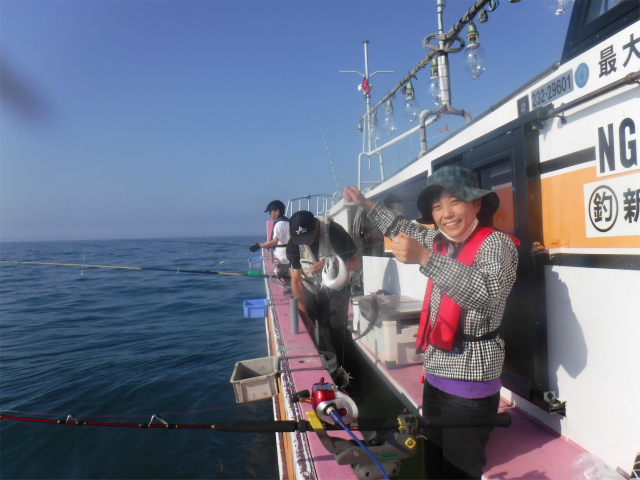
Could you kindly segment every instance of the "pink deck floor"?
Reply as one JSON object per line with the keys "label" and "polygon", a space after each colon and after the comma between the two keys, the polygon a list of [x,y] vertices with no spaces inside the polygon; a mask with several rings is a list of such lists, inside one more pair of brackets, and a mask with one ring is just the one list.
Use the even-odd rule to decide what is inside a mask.
{"label": "pink deck floor", "polygon": [[[512,418],[512,426],[494,429],[487,451],[488,464],[483,473],[484,479],[532,479],[549,480],[568,479],[572,460],[584,450],[545,427],[527,414],[502,399],[500,410],[509,412]],[[275,337],[278,351],[269,354],[284,356],[310,356],[290,361],[290,368],[320,368],[319,354],[302,321],[298,320],[298,335],[291,334],[290,297],[285,294],[285,289],[279,279],[267,279],[266,283],[271,309],[270,321],[268,325]],[[419,406],[422,396],[422,386],[419,382],[422,366],[415,365],[388,370],[371,352],[359,344],[360,349],[408,406]],[[350,467],[337,465],[332,455],[325,449],[315,434],[305,434],[298,436],[309,445],[304,448],[299,447],[296,452],[311,456],[315,477],[320,480],[351,479],[357,478]],[[296,371],[281,376],[283,381],[291,382],[290,391],[310,390],[323,377],[330,383],[332,378],[327,370],[315,370]],[[297,466],[299,476],[314,478],[306,473],[309,469],[308,459],[300,459]],[[295,414],[302,417],[286,419],[306,420],[305,412],[311,410],[311,405],[302,403]],[[273,270],[273,264],[266,254],[265,271],[269,273]],[[287,395],[291,392],[285,392],[285,402],[289,402]]]}

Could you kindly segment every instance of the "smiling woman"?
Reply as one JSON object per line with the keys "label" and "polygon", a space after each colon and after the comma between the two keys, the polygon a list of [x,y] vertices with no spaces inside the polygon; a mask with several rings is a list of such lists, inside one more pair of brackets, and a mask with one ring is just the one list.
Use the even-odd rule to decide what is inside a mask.
{"label": "smiling woman", "polygon": [[[497,412],[501,384],[500,379],[505,353],[505,345],[498,332],[507,298],[515,281],[518,256],[514,239],[494,229],[480,224],[479,220],[495,213],[500,201],[494,192],[480,189],[477,177],[470,170],[455,165],[442,167],[428,179],[426,188],[419,194],[418,207],[422,215],[418,222],[437,225],[437,230],[407,221],[397,212],[367,200],[354,187],[346,187],[344,197],[370,212],[369,217],[385,235],[393,239],[393,253],[399,262],[420,265],[420,271],[428,280],[417,336],[416,349],[425,352],[425,379],[422,406],[424,416],[445,415],[449,416],[489,414]],[[486,463],[485,451],[492,428],[464,429],[444,432],[436,430],[427,432],[426,469],[428,478],[479,478]]]}
{"label": "smiling woman", "polygon": [[476,216],[480,209],[482,200],[478,199],[467,201],[462,200],[454,196],[447,190],[443,189],[441,194],[432,204],[431,210],[434,221],[440,230],[442,234],[455,243],[460,243],[466,239],[477,225],[478,221]]}

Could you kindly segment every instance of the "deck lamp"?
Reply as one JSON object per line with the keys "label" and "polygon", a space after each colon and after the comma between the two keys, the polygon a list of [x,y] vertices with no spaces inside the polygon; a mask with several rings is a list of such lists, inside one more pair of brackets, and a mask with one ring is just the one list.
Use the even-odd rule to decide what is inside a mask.
{"label": "deck lamp", "polygon": [[377,127],[378,125],[376,112],[374,111],[373,111],[370,116],[370,137],[373,141],[377,143],[381,138],[380,139],[380,134]]}
{"label": "deck lamp", "polygon": [[468,43],[463,56],[463,65],[465,72],[475,80],[479,78],[486,69],[487,62],[486,55],[479,42],[479,34],[473,20],[470,20],[468,26],[468,30],[467,37]]}
{"label": "deck lamp", "polygon": [[418,121],[420,112],[419,108],[419,104],[415,98],[414,88],[410,79],[409,80],[403,89],[403,93],[406,95],[404,105],[404,112],[409,122],[413,123]]}
{"label": "deck lamp", "polygon": [[570,9],[573,4],[573,0],[545,0],[545,5],[550,11],[554,12],[556,16],[562,16]]}
{"label": "deck lamp", "polygon": [[357,131],[360,133],[364,132],[363,131],[363,126],[362,121],[359,121],[358,127]]}
{"label": "deck lamp", "polygon": [[391,99],[388,99],[386,103],[385,112],[385,117],[384,122],[385,130],[388,136],[392,136],[396,134],[397,128],[396,122],[393,113],[393,108],[392,104]]}
{"label": "deck lamp", "polygon": [[431,74],[430,82],[428,87],[428,91],[435,105],[438,106],[441,104],[441,95],[440,84],[438,74],[438,64],[437,59],[438,58],[434,57],[430,68]]}

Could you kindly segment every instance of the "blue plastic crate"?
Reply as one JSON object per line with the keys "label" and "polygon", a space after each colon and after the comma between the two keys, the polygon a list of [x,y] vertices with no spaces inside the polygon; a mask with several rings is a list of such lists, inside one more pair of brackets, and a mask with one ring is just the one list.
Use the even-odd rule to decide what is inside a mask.
{"label": "blue plastic crate", "polygon": [[266,299],[256,299],[252,300],[246,300],[243,302],[244,314],[244,318],[263,318],[267,316],[267,312],[268,302]]}
{"label": "blue plastic crate", "polygon": [[254,257],[250,257],[248,260],[249,265],[249,269],[252,270],[261,269],[262,267],[262,257],[258,256]]}

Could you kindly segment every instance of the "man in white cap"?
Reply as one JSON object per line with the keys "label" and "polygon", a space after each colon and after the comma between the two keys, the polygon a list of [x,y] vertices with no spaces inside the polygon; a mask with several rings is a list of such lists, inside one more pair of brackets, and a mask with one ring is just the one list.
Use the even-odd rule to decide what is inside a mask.
{"label": "man in white cap", "polygon": [[286,246],[289,240],[289,220],[285,215],[285,205],[279,200],[274,200],[269,203],[264,212],[268,212],[271,219],[274,220],[274,223],[270,240],[263,243],[252,244],[248,249],[253,252],[257,251],[261,248],[274,248],[277,263],[274,269],[274,275],[283,276],[288,272],[289,266],[286,254]]}

